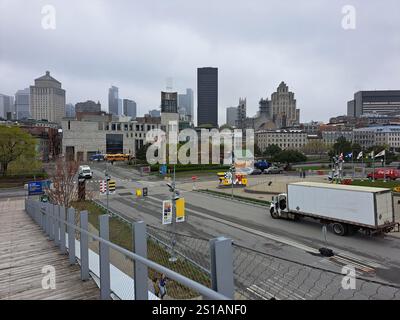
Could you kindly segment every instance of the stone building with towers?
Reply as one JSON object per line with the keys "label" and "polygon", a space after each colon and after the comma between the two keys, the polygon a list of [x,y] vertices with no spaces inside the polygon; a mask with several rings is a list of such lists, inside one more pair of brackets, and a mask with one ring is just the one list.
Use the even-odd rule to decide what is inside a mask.
{"label": "stone building with towers", "polygon": [[296,108],[296,100],[293,92],[290,92],[288,86],[282,81],[277,89],[277,91],[272,94],[271,99],[271,113],[273,122],[277,125],[278,128],[291,127],[295,126],[300,124],[300,110]]}
{"label": "stone building with towers", "polygon": [[40,120],[45,120],[52,122],[60,123],[65,114],[66,95],[65,91],[61,86],[61,82],[58,81],[51,76],[48,70],[45,75],[39,78],[35,79],[35,84],[30,87],[30,97],[31,115],[33,119]]}

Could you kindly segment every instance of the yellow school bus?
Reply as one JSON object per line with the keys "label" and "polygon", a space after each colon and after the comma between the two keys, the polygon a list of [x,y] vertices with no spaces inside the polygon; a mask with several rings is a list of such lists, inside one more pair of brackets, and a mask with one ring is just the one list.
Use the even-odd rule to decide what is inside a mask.
{"label": "yellow school bus", "polygon": [[106,160],[109,161],[128,161],[130,157],[130,155],[126,154],[107,154],[106,156]]}

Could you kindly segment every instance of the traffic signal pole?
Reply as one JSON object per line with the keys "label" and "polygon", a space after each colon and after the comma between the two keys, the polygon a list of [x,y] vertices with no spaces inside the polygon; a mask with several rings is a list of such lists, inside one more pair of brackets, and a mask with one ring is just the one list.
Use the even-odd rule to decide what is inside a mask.
{"label": "traffic signal pole", "polygon": [[108,171],[107,160],[106,158],[105,165],[106,169],[105,171],[106,187],[106,214],[109,215],[109,180]]}
{"label": "traffic signal pole", "polygon": [[171,248],[171,256],[169,259],[170,262],[176,262],[177,258],[175,254],[176,236],[176,201],[177,197],[176,188],[176,175],[175,164],[174,166],[173,179],[171,191],[172,191],[172,219],[172,227]]}

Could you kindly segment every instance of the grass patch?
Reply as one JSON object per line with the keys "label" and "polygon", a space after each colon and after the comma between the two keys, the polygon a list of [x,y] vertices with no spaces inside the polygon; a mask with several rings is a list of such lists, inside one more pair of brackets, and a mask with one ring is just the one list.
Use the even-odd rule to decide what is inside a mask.
{"label": "grass patch", "polygon": [[353,180],[351,185],[360,186],[371,187],[384,188],[388,188],[393,189],[397,187],[400,187],[400,182],[394,181],[389,181],[385,182],[381,180],[375,180],[374,182],[369,180],[363,180],[365,181],[357,180]]}
{"label": "grass patch", "polygon": [[18,174],[12,175],[0,176],[0,188],[10,188],[23,187],[26,183],[35,179],[38,180],[42,180],[47,178],[48,176],[46,173],[42,172],[37,172],[39,173],[34,173]]}
{"label": "grass patch", "polygon": [[[148,249],[148,259],[177,272],[206,286],[211,287],[210,279],[208,275],[194,265],[178,257],[178,261],[174,263],[169,262],[170,255],[167,248],[150,238],[149,238],[147,243]],[[131,225],[122,220],[117,217],[110,217],[109,224],[110,236],[110,241],[128,250],[133,251],[133,237]],[[72,206],[78,211],[88,210],[89,214],[89,221],[98,231],[99,227],[98,217],[101,215],[106,214],[106,210],[100,207],[91,201],[74,202]],[[195,292],[177,282],[170,280],[167,285],[168,295],[176,299],[189,299],[197,297],[198,293]],[[152,279],[156,276],[160,279],[160,275],[155,270],[149,269],[149,278]]]}
{"label": "grass patch", "polygon": [[[270,205],[270,201],[263,200],[259,199],[252,198],[236,195],[234,195],[234,199],[240,200],[244,202],[259,204],[264,205]],[[200,189],[202,190],[197,190],[197,192],[212,194],[219,196],[223,198],[227,198],[231,199],[231,195],[226,193],[213,190],[205,189]]]}

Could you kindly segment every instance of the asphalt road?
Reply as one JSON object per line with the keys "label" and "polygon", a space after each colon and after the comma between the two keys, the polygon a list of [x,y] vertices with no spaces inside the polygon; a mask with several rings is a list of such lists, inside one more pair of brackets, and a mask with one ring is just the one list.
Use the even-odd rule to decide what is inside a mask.
{"label": "asphalt road", "polygon": [[[357,267],[357,275],[368,278],[400,285],[400,239],[392,236],[380,237],[368,237],[360,233],[350,237],[338,237],[328,231],[327,244],[323,238],[321,226],[317,221],[305,219],[297,222],[282,220],[275,220],[271,218],[266,207],[228,200],[206,194],[185,191],[180,194],[185,198],[187,221],[176,226],[176,231],[205,239],[223,236],[233,239],[234,243],[262,252],[312,266],[341,272],[343,265],[352,265]],[[137,172],[114,166],[108,170],[117,182],[117,194],[109,197],[110,209],[132,220],[143,220],[149,225],[171,231],[171,226],[161,226],[162,200],[170,199],[170,194],[164,182],[152,177],[142,177]],[[254,280],[252,286],[246,290],[251,291],[258,299],[273,296],[277,285],[282,287],[279,293],[281,298],[294,297],[307,297],[316,293],[311,280],[322,277],[318,273],[306,279],[301,283],[311,282],[305,291],[299,288],[291,290],[287,289],[302,277],[296,267],[291,267],[285,273],[286,277],[276,276],[274,283],[269,283],[273,277]],[[258,267],[250,273],[247,269],[242,271],[248,278],[255,273],[261,275],[271,268],[272,259],[259,260],[250,255],[258,263]],[[149,196],[145,199],[137,199],[133,194],[134,188],[149,187]],[[322,257],[317,250],[322,247],[330,247],[337,255],[333,258]],[[94,181],[103,177],[102,165],[92,165],[94,172]],[[320,287],[320,292],[337,292],[338,281],[334,281],[329,286],[329,291]],[[207,250],[207,244],[202,243],[200,252]],[[178,190],[181,183],[187,182],[187,178],[177,182]],[[200,239],[198,244],[191,243],[192,247],[200,246]],[[275,260],[283,265],[285,261]],[[95,190],[97,183],[91,184]],[[105,197],[100,200],[105,205]]]}

